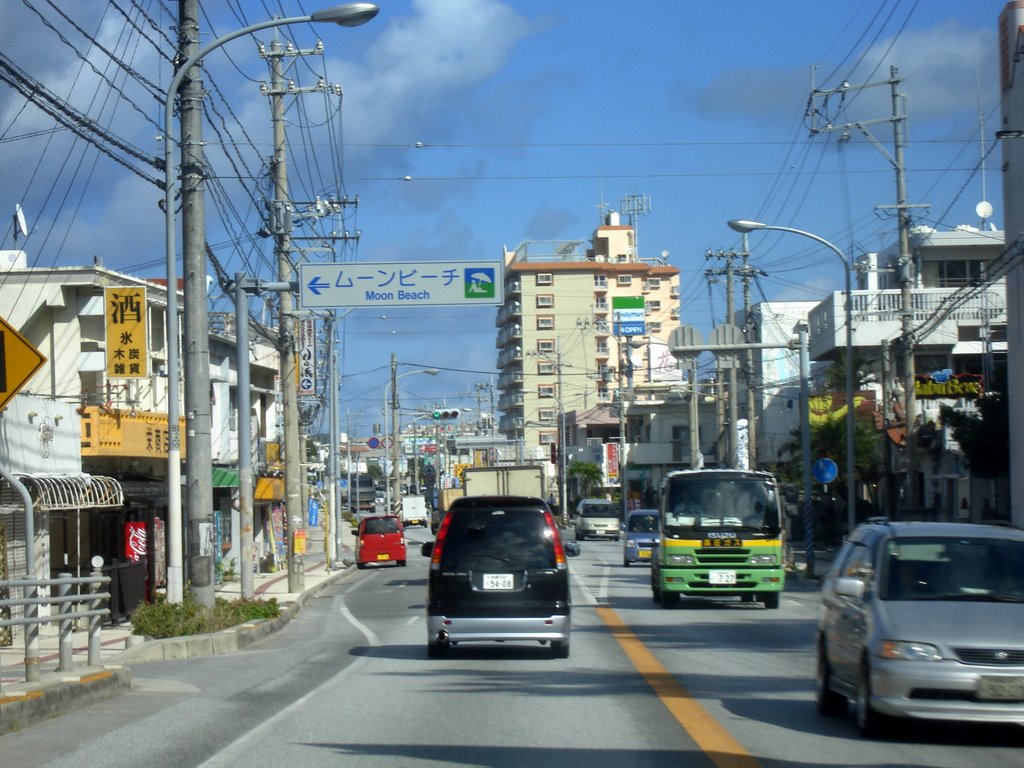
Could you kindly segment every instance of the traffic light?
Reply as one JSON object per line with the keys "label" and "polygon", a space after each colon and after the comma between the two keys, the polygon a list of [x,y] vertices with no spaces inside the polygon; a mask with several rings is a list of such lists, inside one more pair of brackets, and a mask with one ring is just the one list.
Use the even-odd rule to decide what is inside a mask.
{"label": "traffic light", "polygon": [[550,459],[551,463],[557,465],[559,461],[558,452],[558,447],[557,443],[550,443]]}
{"label": "traffic light", "polygon": [[434,420],[451,420],[458,419],[460,413],[458,409],[439,409],[433,411],[432,416]]}

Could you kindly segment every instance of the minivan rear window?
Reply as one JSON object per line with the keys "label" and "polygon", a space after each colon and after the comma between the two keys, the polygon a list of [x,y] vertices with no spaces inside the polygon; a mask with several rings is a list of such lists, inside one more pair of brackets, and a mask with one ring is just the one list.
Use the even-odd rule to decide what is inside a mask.
{"label": "minivan rear window", "polygon": [[459,510],[451,518],[442,553],[440,566],[442,571],[492,571],[504,568],[519,570],[534,569],[552,569],[556,567],[555,553],[552,539],[553,533],[546,523],[543,510],[520,508],[476,508]]}
{"label": "minivan rear window", "polygon": [[399,531],[397,520],[393,518],[369,518],[365,520],[364,529],[364,533],[369,534],[375,534],[394,533]]}
{"label": "minivan rear window", "polygon": [[582,517],[589,517],[612,518],[618,517],[618,508],[611,504],[588,504],[583,507],[582,512]]}

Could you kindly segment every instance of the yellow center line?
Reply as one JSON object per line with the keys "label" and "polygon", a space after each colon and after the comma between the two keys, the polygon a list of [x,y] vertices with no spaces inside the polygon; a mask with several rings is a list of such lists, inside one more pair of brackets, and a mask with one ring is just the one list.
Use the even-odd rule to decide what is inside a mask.
{"label": "yellow center line", "polygon": [[613,609],[599,606],[594,610],[610,630],[628,657],[665,706],[701,749],[718,768],[762,768],[761,764],[712,717],[686,690],[634,634]]}

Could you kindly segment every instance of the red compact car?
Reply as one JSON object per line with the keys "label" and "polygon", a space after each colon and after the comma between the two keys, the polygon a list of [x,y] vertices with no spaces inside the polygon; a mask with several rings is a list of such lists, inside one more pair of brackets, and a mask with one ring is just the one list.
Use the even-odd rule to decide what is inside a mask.
{"label": "red compact car", "polygon": [[406,545],[402,523],[398,516],[372,516],[361,518],[358,529],[352,532],[357,539],[355,550],[357,567],[362,569],[371,564],[395,563],[400,567],[406,566]]}

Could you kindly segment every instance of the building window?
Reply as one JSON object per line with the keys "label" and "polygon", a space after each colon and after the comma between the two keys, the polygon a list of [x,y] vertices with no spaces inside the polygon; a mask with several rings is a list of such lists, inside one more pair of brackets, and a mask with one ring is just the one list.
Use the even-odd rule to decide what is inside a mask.
{"label": "building window", "polygon": [[539,432],[539,440],[540,444],[546,446],[551,445],[556,443],[557,433],[549,432]]}
{"label": "building window", "polygon": [[632,276],[627,274],[628,275],[617,275],[617,285],[620,287],[627,287],[632,285]]}
{"label": "building window", "polygon": [[557,410],[553,408],[542,408],[538,410],[538,420],[549,422],[555,420],[557,416]]}
{"label": "building window", "polygon": [[555,328],[555,320],[553,315],[539,315],[537,318],[537,330],[550,330]]}
{"label": "building window", "polygon": [[597,289],[607,289],[607,275],[594,275],[594,287]]}
{"label": "building window", "polygon": [[662,322],[648,322],[647,327],[648,333],[653,334],[657,334],[661,332],[662,328]]}
{"label": "building window", "polygon": [[538,374],[543,375],[550,375],[555,373],[555,364],[549,361],[539,361],[538,364]]}
{"label": "building window", "polygon": [[607,311],[609,306],[607,299],[603,297],[596,297],[594,305],[595,311]]}
{"label": "building window", "polygon": [[611,398],[609,391],[606,387],[600,387],[597,391],[597,397],[599,402],[610,402]]}
{"label": "building window", "polygon": [[554,296],[551,294],[538,294],[536,297],[536,307],[541,308],[549,308],[554,307]]}
{"label": "building window", "polygon": [[660,278],[648,278],[645,284],[646,290],[652,291],[659,290],[661,286],[661,282]]}
{"label": "building window", "polygon": [[983,262],[976,260],[938,261],[938,279],[939,287],[963,287],[981,279]]}
{"label": "building window", "polygon": [[555,393],[555,389],[554,385],[542,385],[538,387],[538,397],[543,398],[550,398],[554,397]]}
{"label": "building window", "polygon": [[546,354],[555,352],[555,341],[552,339],[539,339],[537,342],[537,352]]}
{"label": "building window", "polygon": [[553,285],[553,273],[538,273],[536,276],[536,285],[541,286],[549,286]]}
{"label": "building window", "polygon": [[603,341],[600,341],[596,343],[595,354],[601,356],[606,356],[610,354],[610,349],[608,343]]}
{"label": "building window", "polygon": [[657,312],[661,310],[661,300],[646,300],[645,304],[646,313]]}

